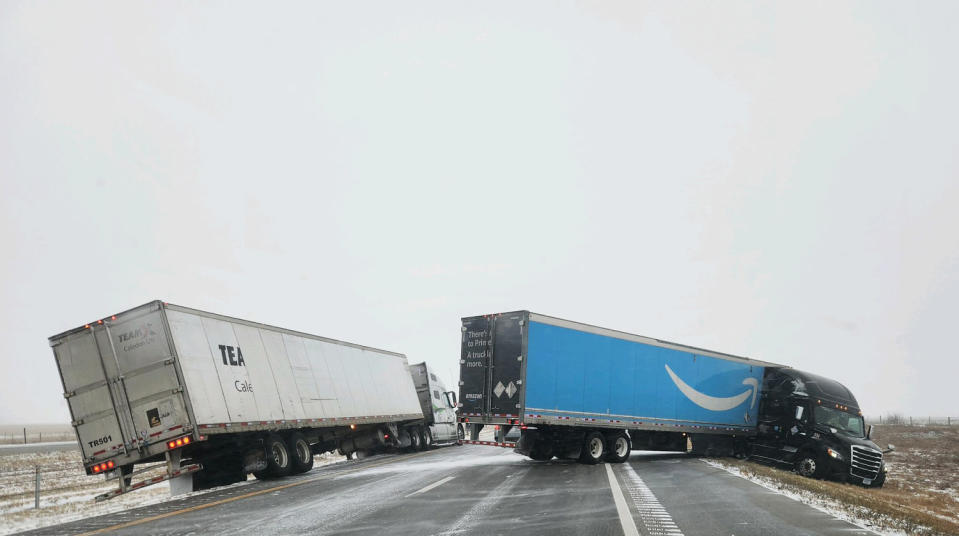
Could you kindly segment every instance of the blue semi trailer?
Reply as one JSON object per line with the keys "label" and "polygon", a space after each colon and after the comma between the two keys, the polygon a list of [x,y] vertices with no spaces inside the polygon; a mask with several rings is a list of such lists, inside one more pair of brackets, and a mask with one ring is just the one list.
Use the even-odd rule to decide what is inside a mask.
{"label": "blue semi trailer", "polygon": [[462,318],[459,418],[462,429],[475,441],[483,425],[497,425],[500,438],[515,426],[522,430],[515,450],[535,460],[573,457],[584,463],[623,462],[632,450],[679,450],[705,455],[751,454],[768,462],[791,465],[809,476],[841,475],[867,485],[880,485],[884,481],[881,453],[869,440],[854,396],[839,383],[769,362],[702,349],[524,311]]}

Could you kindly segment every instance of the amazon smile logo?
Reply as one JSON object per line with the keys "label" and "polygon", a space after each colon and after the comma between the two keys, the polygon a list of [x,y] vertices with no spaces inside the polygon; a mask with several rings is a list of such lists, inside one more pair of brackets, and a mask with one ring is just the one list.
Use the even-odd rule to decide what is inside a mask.
{"label": "amazon smile logo", "polygon": [[755,406],[756,397],[758,389],[758,382],[757,378],[747,377],[741,383],[750,387],[749,389],[737,395],[730,397],[715,397],[699,392],[687,384],[678,376],[673,372],[667,364],[665,368],[669,376],[680,391],[690,400],[697,405],[705,409],[712,411],[726,411],[735,408],[744,402],[752,395],[751,407]]}

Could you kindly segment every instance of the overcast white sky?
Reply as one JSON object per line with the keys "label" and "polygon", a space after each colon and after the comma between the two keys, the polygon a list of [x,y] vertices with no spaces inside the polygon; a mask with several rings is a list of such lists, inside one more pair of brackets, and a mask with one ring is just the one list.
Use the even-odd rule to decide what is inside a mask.
{"label": "overcast white sky", "polygon": [[0,11],[0,423],[70,421],[47,336],[155,299],[406,353],[413,363],[426,359],[451,382],[458,373],[460,317],[523,309],[781,363],[835,378],[853,389],[867,414],[959,415],[955,336],[959,314],[959,77],[958,2],[874,2],[449,3],[34,2],[6,0]]}

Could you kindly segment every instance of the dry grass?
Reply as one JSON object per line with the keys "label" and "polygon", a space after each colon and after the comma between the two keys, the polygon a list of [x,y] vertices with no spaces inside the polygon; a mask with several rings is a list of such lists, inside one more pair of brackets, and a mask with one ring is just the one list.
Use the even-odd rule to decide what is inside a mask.
{"label": "dry grass", "polygon": [[927,535],[959,535],[959,426],[914,426],[885,425],[874,428],[873,439],[884,448],[887,443],[895,444],[897,450],[886,455],[888,478],[882,489],[869,489],[854,485],[804,478],[794,473],[748,461],[723,460],[723,464],[737,468],[747,476],[760,479],[781,489],[793,492],[804,497],[810,493],[832,499],[840,504],[840,508],[853,517],[869,521],[871,525],[884,529],[900,530],[908,534]]}

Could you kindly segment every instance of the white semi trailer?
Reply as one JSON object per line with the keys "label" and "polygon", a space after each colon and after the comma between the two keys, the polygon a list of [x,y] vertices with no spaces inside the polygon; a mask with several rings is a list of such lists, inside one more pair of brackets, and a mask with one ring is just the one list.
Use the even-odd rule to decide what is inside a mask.
{"label": "white semi trailer", "polygon": [[[118,480],[118,489],[96,498],[100,500],[171,478],[174,494],[244,480],[249,472],[263,480],[311,470],[314,454],[335,450],[347,456],[389,448],[424,448],[433,422],[424,416],[405,355],[155,301],[93,322],[50,338],[87,474],[103,474]],[[166,474],[134,482],[138,465],[166,460]],[[453,420],[452,412],[441,419]]]}

